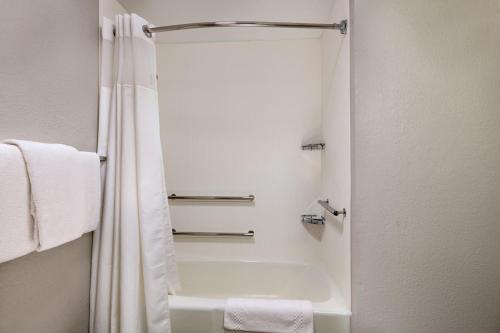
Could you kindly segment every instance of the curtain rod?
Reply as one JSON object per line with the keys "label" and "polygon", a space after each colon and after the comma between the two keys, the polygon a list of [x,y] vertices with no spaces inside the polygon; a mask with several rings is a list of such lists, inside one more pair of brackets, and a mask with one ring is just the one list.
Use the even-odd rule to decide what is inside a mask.
{"label": "curtain rod", "polygon": [[279,28],[295,28],[318,29],[326,29],[339,30],[341,34],[346,34],[347,30],[347,20],[343,20],[339,23],[326,24],[314,23],[305,23],[283,22],[273,22],[251,21],[226,21],[204,22],[191,23],[154,27],[150,27],[146,25],[142,26],[143,31],[147,37],[151,38],[153,33],[182,30],[203,28],[226,27],[256,27]]}

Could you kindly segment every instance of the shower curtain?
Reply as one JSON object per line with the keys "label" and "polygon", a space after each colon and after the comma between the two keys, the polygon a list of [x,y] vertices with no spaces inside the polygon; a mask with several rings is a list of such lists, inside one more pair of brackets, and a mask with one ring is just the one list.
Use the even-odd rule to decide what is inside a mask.
{"label": "shower curtain", "polygon": [[98,154],[108,156],[104,165],[103,206],[101,226],[94,234],[92,261],[90,332],[99,333],[170,332],[168,293],[172,293],[180,287],[175,262],[164,174],[160,137],[157,93],[155,48],[154,41],[143,34],[142,26],[148,23],[137,15],[117,15],[114,27],[110,20],[104,20],[102,28],[100,108]]}

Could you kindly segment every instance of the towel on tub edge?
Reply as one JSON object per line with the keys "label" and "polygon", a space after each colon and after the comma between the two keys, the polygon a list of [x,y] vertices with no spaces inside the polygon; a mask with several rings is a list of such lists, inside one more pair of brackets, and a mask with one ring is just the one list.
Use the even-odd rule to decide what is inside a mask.
{"label": "towel on tub edge", "polygon": [[224,328],[228,330],[255,332],[278,333],[314,333],[312,305],[310,301],[294,300],[282,300],[233,298],[229,298],[226,303],[224,317]]}
{"label": "towel on tub edge", "polygon": [[[18,148],[23,157],[27,174],[30,192],[30,210],[34,223],[34,236],[38,251],[46,250],[76,239],[85,233],[95,230],[99,222],[100,216],[100,162],[97,153],[81,152],[70,146],[59,144],[50,144],[11,139],[3,141]],[[17,223],[17,221],[10,221],[10,223]]]}

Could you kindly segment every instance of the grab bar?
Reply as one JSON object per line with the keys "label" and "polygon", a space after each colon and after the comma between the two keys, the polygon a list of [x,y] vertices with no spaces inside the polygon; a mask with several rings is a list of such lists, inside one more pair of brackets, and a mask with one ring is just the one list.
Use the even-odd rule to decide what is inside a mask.
{"label": "grab bar", "polygon": [[172,229],[172,234],[175,236],[185,236],[206,237],[247,237],[249,238],[254,237],[255,234],[253,230],[249,230],[248,232],[244,233],[240,233],[218,232],[186,232],[188,231],[180,232],[175,230],[177,229]]}
{"label": "grab bar", "polygon": [[256,199],[254,195],[244,196],[182,196],[174,194],[172,194],[168,196],[169,201],[170,200],[174,200],[195,201],[208,201],[231,202],[252,202]]}
{"label": "grab bar", "polygon": [[319,204],[326,210],[331,213],[335,216],[342,215],[346,216],[346,210],[344,207],[341,212],[337,210],[331,206],[330,207],[329,200],[327,199],[325,200],[318,200],[318,204]]}

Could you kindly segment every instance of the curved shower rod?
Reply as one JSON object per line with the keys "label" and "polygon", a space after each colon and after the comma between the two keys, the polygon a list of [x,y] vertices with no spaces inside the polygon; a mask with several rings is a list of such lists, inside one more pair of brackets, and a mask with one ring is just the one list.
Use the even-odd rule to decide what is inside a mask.
{"label": "curved shower rod", "polygon": [[339,30],[341,34],[346,34],[347,30],[347,20],[343,20],[339,23],[326,24],[314,23],[305,23],[283,22],[244,21],[225,21],[203,22],[190,23],[155,27],[150,27],[146,25],[143,25],[142,29],[147,37],[151,38],[153,33],[182,30],[204,28],[227,27],[256,27],[279,28],[296,28],[319,29],[326,29]]}

